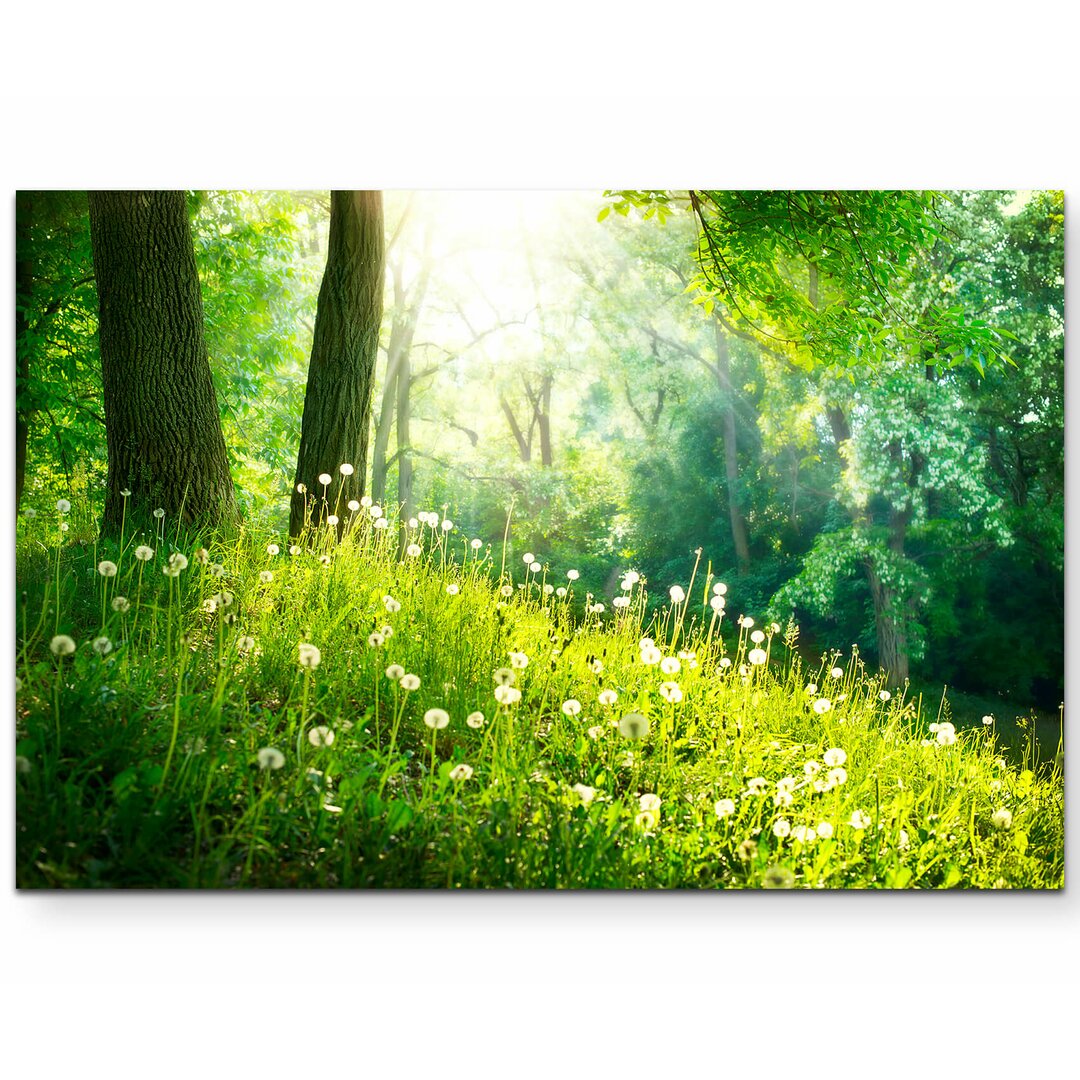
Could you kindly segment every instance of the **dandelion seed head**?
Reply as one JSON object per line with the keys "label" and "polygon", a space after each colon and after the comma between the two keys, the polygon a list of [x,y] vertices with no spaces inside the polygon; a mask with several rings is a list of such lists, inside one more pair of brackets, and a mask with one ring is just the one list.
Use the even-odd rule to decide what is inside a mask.
{"label": "dandelion seed head", "polygon": [[360,505],[365,508],[371,507],[373,502],[373,501],[370,495],[363,495],[360,500]]}
{"label": "dandelion seed head", "polygon": [[670,703],[677,703],[683,700],[683,693],[679,684],[672,681],[661,682],[659,688],[659,692],[664,699]]}
{"label": "dandelion seed head", "polygon": [[368,637],[368,645],[373,648],[381,648],[385,643],[385,639],[383,635],[377,631],[373,631]]}
{"label": "dandelion seed head", "polygon": [[814,713],[823,714],[831,710],[832,706],[832,702],[828,698],[820,697],[813,704]]}
{"label": "dandelion seed head", "polygon": [[665,674],[675,674],[680,670],[681,666],[680,661],[675,657],[664,657],[660,663],[660,670]]}
{"label": "dandelion seed head", "polygon": [[346,463],[342,463],[339,467],[339,471],[342,476],[351,476],[354,472],[354,468],[352,464]]}
{"label": "dandelion seed head", "polygon": [[717,801],[714,805],[714,810],[717,818],[722,819],[733,815],[736,810],[736,804],[731,798],[725,798]]}
{"label": "dandelion seed head", "polygon": [[679,604],[686,600],[686,596],[685,592],[680,585],[675,585],[669,588],[669,597],[672,604]]}
{"label": "dandelion seed head", "polygon": [[91,646],[94,652],[103,657],[112,651],[113,644],[107,636],[102,635],[93,639]]}
{"label": "dandelion seed head", "polygon": [[789,836],[791,831],[791,826],[789,821],[784,818],[779,818],[773,823],[772,830],[773,834],[778,838],[783,839]]}
{"label": "dandelion seed head", "polygon": [[301,667],[312,670],[318,667],[321,662],[321,652],[319,648],[314,645],[307,643],[299,643],[298,650],[299,663]]}
{"label": "dandelion seed head", "polygon": [[451,582],[446,585],[445,590],[448,595],[457,595],[459,592],[459,584]]}
{"label": "dandelion seed head", "polygon": [[759,644],[765,640],[765,634],[760,630],[754,630],[750,636],[752,642]]}
{"label": "dandelion seed head", "polygon": [[425,713],[423,719],[425,725],[434,730],[440,730],[448,726],[450,719],[449,714],[444,710],[440,708],[430,708]]}
{"label": "dandelion seed head", "polygon": [[831,769],[827,774],[827,790],[833,787],[841,785],[846,782],[848,774],[844,768],[839,766]]}
{"label": "dandelion seed head", "polygon": [[523,561],[527,565],[531,565],[535,560],[535,555],[531,552],[525,552],[522,557]]}
{"label": "dandelion seed head", "polygon": [[284,755],[280,750],[270,747],[264,747],[259,750],[257,754],[257,759],[258,765],[261,770],[276,770],[282,768],[285,763],[285,759]]}
{"label": "dandelion seed head", "polygon": [[140,545],[136,547],[134,554],[137,560],[145,562],[150,561],[154,555],[154,550],[150,547],[146,545]]}
{"label": "dandelion seed head", "polygon": [[858,831],[865,830],[871,823],[871,819],[862,809],[857,809],[853,811],[848,823],[851,827]]}
{"label": "dandelion seed head", "polygon": [[823,756],[823,760],[826,766],[831,767],[844,765],[847,761],[847,754],[842,748],[834,748],[827,749]]}
{"label": "dandelion seed head", "polygon": [[515,686],[504,684],[500,684],[495,687],[494,692],[494,697],[499,704],[506,705],[513,704],[521,700],[521,691]]}
{"label": "dandelion seed head", "polygon": [[649,719],[641,713],[635,712],[626,713],[620,720],[618,727],[621,736],[631,741],[636,741],[645,738],[649,731],[650,725]]}
{"label": "dandelion seed head", "polygon": [[410,557],[419,557],[422,553],[422,549],[417,543],[410,543],[406,549],[406,555]]}
{"label": "dandelion seed head", "polygon": [[115,596],[111,602],[112,610],[121,613],[125,613],[130,610],[130,602],[125,596]]}
{"label": "dandelion seed head", "polygon": [[749,651],[747,658],[750,664],[756,666],[765,665],[767,658],[766,651],[759,648],[756,648]]}
{"label": "dandelion seed head", "polygon": [[473,729],[479,729],[483,727],[485,720],[483,712],[477,711],[472,711],[466,718],[466,725]]}
{"label": "dandelion seed head", "polygon": [[268,570],[264,570],[259,573],[259,579],[261,583],[268,584],[272,582],[274,576],[272,572]]}
{"label": "dandelion seed head", "polygon": [[891,698],[891,693],[886,690],[881,690],[878,695],[880,701],[884,702],[888,702]]}
{"label": "dandelion seed head", "polygon": [[454,524],[452,520],[447,518],[442,521],[441,526],[442,530],[447,533],[453,530]]}
{"label": "dandelion seed head", "polygon": [[111,578],[116,576],[118,569],[117,564],[109,560],[102,560],[98,565],[97,569],[99,574],[103,577],[107,578]]}
{"label": "dandelion seed head", "polygon": [[567,571],[567,578],[572,582],[578,580],[580,575],[578,570],[572,569]]}
{"label": "dandelion seed head", "polygon": [[249,635],[244,635],[237,638],[236,642],[236,646],[239,653],[245,654],[253,650],[255,646],[255,639]]}
{"label": "dandelion seed head", "polygon": [[598,697],[598,701],[601,705],[608,706],[615,704],[618,698],[618,693],[614,690],[609,688],[601,691]]}
{"label": "dandelion seed head", "polygon": [[50,643],[50,648],[53,654],[61,657],[73,654],[76,650],[76,646],[74,640],[70,636],[61,634],[53,637]]}
{"label": "dandelion seed head", "polygon": [[392,614],[401,610],[401,603],[391,595],[387,594],[382,597],[382,601],[385,609],[387,612]]}
{"label": "dandelion seed head", "polygon": [[388,666],[385,671],[386,677],[392,681],[400,680],[405,674],[404,668],[400,665],[395,663]]}
{"label": "dandelion seed head", "polygon": [[475,538],[470,541],[470,546],[474,551],[478,551],[483,545],[483,541],[479,538]]}
{"label": "dandelion seed head", "polygon": [[557,598],[565,598],[567,595],[567,588],[560,586],[555,590],[555,594]]}
{"label": "dandelion seed head", "polygon": [[576,699],[571,698],[564,701],[561,707],[563,713],[569,717],[577,716],[581,710],[581,703]]}
{"label": "dandelion seed head", "polygon": [[399,683],[400,687],[406,691],[414,691],[418,689],[420,685],[420,678],[414,674],[406,673],[400,678]]}
{"label": "dandelion seed head", "polygon": [[319,474],[318,479],[319,484],[325,487],[332,483],[332,476],[328,473],[323,473]]}
{"label": "dandelion seed head", "polygon": [[153,515],[156,519],[160,520],[164,518],[165,514],[165,510],[162,508],[158,508],[153,511]]}
{"label": "dandelion seed head", "polygon": [[473,774],[473,768],[469,765],[465,763],[460,763],[451,770],[449,774],[449,778],[456,782],[464,781],[472,778]]}

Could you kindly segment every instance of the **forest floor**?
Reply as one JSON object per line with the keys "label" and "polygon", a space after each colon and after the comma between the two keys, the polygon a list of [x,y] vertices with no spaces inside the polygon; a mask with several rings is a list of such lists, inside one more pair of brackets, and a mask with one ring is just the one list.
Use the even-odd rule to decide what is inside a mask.
{"label": "forest floor", "polygon": [[157,533],[86,546],[66,543],[55,522],[21,526],[17,572],[17,882],[21,887],[1060,888],[1064,866],[1062,762],[1045,753],[1058,738],[1004,736],[1006,720],[966,727],[940,709],[940,694],[891,693],[857,655],[828,654],[813,670],[803,667],[790,629],[756,623],[721,582],[701,579],[648,619],[643,582],[623,580],[620,605],[580,615],[571,574],[545,569],[543,555],[493,575],[489,555],[437,518],[407,536],[408,554],[399,559],[395,528],[378,528],[361,509],[339,540],[331,529],[314,530],[299,544],[250,531],[189,535],[161,521]]}

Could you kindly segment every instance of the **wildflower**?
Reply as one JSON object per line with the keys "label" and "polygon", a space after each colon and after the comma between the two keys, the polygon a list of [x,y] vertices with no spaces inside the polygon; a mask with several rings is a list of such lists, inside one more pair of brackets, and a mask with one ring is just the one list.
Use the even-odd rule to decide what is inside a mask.
{"label": "wildflower", "polygon": [[484,714],[479,711],[473,711],[466,718],[466,725],[473,729],[480,729],[483,725],[485,721]]}
{"label": "wildflower", "polygon": [[352,464],[346,463],[342,463],[339,467],[339,471],[342,476],[351,476],[354,472],[354,468]]}
{"label": "wildflower", "polygon": [[525,668],[528,664],[529,660],[528,656],[524,652],[516,651],[509,654],[510,664],[512,668],[520,670]]}
{"label": "wildflower", "polygon": [[776,782],[776,790],[788,793],[793,791],[797,784],[796,778],[792,776],[785,776]]}
{"label": "wildflower", "polygon": [[886,690],[881,690],[878,695],[880,701],[884,702],[888,702],[891,698],[891,693]]}
{"label": "wildflower", "polygon": [[500,594],[505,598],[510,598],[513,594],[513,587],[509,584],[503,584],[499,590]]}
{"label": "wildflower", "polygon": [[460,590],[458,584],[454,583],[450,583],[446,585],[445,591],[449,595],[457,595]]}
{"label": "wildflower", "polygon": [[817,693],[818,689],[817,684],[813,683],[808,683],[804,691],[807,696],[812,696]]}
{"label": "wildflower", "polygon": [[316,748],[329,747],[334,742],[335,736],[333,731],[329,728],[325,726],[316,726],[311,729],[308,734],[309,742]]}
{"label": "wildflower", "polygon": [[307,643],[300,643],[298,647],[299,661],[300,666],[305,668],[314,669],[318,667],[321,661],[321,653],[318,647]]}
{"label": "wildflower", "polygon": [[842,668],[838,667],[834,667],[830,670],[829,675],[834,679],[839,679],[843,677],[843,672]]}
{"label": "wildflower", "polygon": [[280,552],[280,547],[275,543],[269,543],[266,548],[267,553],[272,556],[277,556]]}
{"label": "wildflower", "polygon": [[747,781],[747,793],[755,795],[763,794],[769,782],[763,777],[754,777]]}
{"label": "wildflower", "polygon": [[639,806],[640,810],[659,811],[663,801],[656,794],[650,793],[646,793],[639,796]]}
{"label": "wildflower", "polygon": [[751,665],[759,666],[765,664],[767,659],[766,651],[759,648],[750,650],[748,654],[748,659]]}
{"label": "wildflower", "polygon": [[725,669],[731,667],[732,663],[731,659],[727,657],[723,657],[719,662],[719,668]]}
{"label": "wildflower", "polygon": [[268,570],[260,571],[259,578],[260,582],[264,584],[270,584],[273,580],[273,573]]}
{"label": "wildflower", "polygon": [[831,823],[823,820],[816,825],[815,830],[817,837],[823,839],[828,839],[832,837],[835,832]]}
{"label": "wildflower", "polygon": [[760,630],[754,630],[750,635],[752,643],[759,644],[765,640],[765,634]]}
{"label": "wildflower", "polygon": [[998,808],[990,818],[994,827],[1000,830],[1007,830],[1011,828],[1012,824],[1012,813],[1006,808]]}
{"label": "wildflower", "polygon": [[654,646],[650,645],[641,649],[640,658],[642,663],[649,666],[654,665],[660,662],[662,658],[662,654],[660,650]]}
{"label": "wildflower", "polygon": [[61,657],[73,654],[76,648],[74,640],[69,635],[55,635],[50,642],[50,649],[54,655]]}
{"label": "wildflower", "polygon": [[406,555],[410,557],[419,557],[422,553],[422,549],[417,543],[410,543],[406,549]]}
{"label": "wildflower", "polygon": [[583,805],[588,805],[593,799],[596,793],[595,789],[582,783],[577,783],[572,786],[572,790],[579,796]]}
{"label": "wildflower", "polygon": [[374,528],[378,530],[384,530],[388,528],[389,524],[388,520],[384,517],[379,517],[374,523]]}
{"label": "wildflower", "polygon": [[653,829],[658,825],[658,814],[648,810],[642,810],[636,815],[634,820],[635,826],[644,831],[648,831]]}
{"label": "wildflower", "polygon": [[538,573],[543,569],[540,563],[535,561],[530,564],[529,568],[532,573]]}
{"label": "wildflower", "polygon": [[118,568],[115,562],[104,560],[99,563],[97,568],[100,575],[106,578],[111,578],[116,576]]}
{"label": "wildflower", "polygon": [[593,658],[589,666],[593,673],[598,675],[602,673],[604,669],[603,662],[598,658]]}
{"label": "wildflower", "polygon": [[444,532],[449,532],[454,528],[454,524],[451,519],[445,518],[442,522],[441,526]]}
{"label": "wildflower", "polygon": [[178,577],[180,573],[188,567],[188,560],[186,556],[179,552],[175,552],[169,557],[167,565],[163,570],[166,575],[172,577]]}
{"label": "wildflower", "polygon": [[575,569],[567,570],[567,577],[571,582],[578,580],[580,576],[579,571]]}
{"label": "wildflower", "polygon": [[567,595],[567,588],[560,586],[555,591],[555,595],[559,598],[565,598]]}
{"label": "wildflower", "polygon": [[601,705],[608,706],[613,705],[617,700],[618,696],[617,692],[612,689],[604,689],[598,696],[598,701]]}
{"label": "wildflower", "polygon": [[209,572],[212,577],[219,578],[224,577],[225,569],[223,565],[219,563],[214,563],[209,568]]}
{"label": "wildflower", "polygon": [[714,805],[714,808],[717,818],[722,819],[735,814],[736,806],[732,799],[726,798],[717,801]]}
{"label": "wildflower", "polygon": [[994,715],[984,715],[982,718],[982,723],[987,726],[993,725],[995,721]]}
{"label": "wildflower", "polygon": [[361,506],[365,508],[371,507],[373,501],[370,495],[365,495],[361,497],[360,502]]}
{"label": "wildflower", "polygon": [[773,806],[780,808],[785,808],[791,806],[794,800],[794,796],[789,791],[778,788],[773,797]]}
{"label": "wildflower", "polygon": [[669,596],[672,604],[677,604],[681,603],[686,599],[686,595],[683,589],[679,585],[674,585],[669,590]]}
{"label": "wildflower", "polygon": [[374,504],[369,507],[369,513],[372,519],[381,519],[383,516],[383,511],[380,505]]}
{"label": "wildflower", "polygon": [[853,828],[859,831],[866,829],[871,823],[870,817],[860,809],[856,809],[852,814],[848,824]]}
{"label": "wildflower", "polygon": [[130,610],[130,602],[126,597],[120,596],[115,596],[111,602],[112,610],[122,613],[125,613]]}
{"label": "wildflower", "polygon": [[505,686],[512,685],[516,682],[516,674],[512,669],[504,667],[500,667],[493,672],[493,679],[496,684]]}
{"label": "wildflower", "polygon": [[726,605],[723,596],[714,596],[710,598],[709,605],[716,614],[722,614]]}
{"label": "wildflower", "polygon": [[721,582],[718,582],[713,585],[713,594],[717,596],[724,596],[727,591],[727,585]]}
{"label": "wildflower", "polygon": [[823,760],[826,766],[831,767],[839,766],[845,764],[847,760],[846,752],[842,749],[838,748],[831,748],[824,753]]}
{"label": "wildflower", "polygon": [[617,596],[612,599],[612,606],[616,609],[622,609],[628,607],[631,602],[630,598],[626,596]]}
{"label": "wildflower", "polygon": [[774,823],[772,829],[773,834],[778,838],[783,839],[790,835],[791,829],[790,823],[787,819],[779,818]]}
{"label": "wildflower", "polygon": [[432,729],[437,730],[445,728],[449,723],[450,718],[448,713],[444,710],[440,708],[431,708],[426,711],[423,718],[425,725]]}
{"label": "wildflower", "polygon": [[400,680],[405,674],[404,668],[398,664],[391,664],[386,668],[385,673],[386,677],[392,681]]}
{"label": "wildflower", "polygon": [[473,775],[473,768],[469,765],[465,763],[460,763],[451,770],[449,774],[450,779],[456,782],[464,781],[470,779]]}
{"label": "wildflower", "polygon": [[604,733],[604,727],[601,725],[595,725],[587,729],[587,734],[589,738],[595,741]]}
{"label": "wildflower", "polygon": [[307,492],[307,488],[305,484],[301,482],[296,484],[296,492],[304,496]]}
{"label": "wildflower", "polygon": [[797,824],[792,829],[792,836],[798,841],[805,844],[811,842],[818,837],[814,829],[803,824]]}
{"label": "wildflower", "polygon": [[368,645],[373,648],[381,648],[385,643],[385,639],[383,635],[377,631],[373,631],[368,637]]}
{"label": "wildflower", "polygon": [[109,638],[103,635],[95,638],[92,642],[91,646],[94,652],[103,657],[112,651],[113,644]]}
{"label": "wildflower", "polygon": [[281,751],[271,747],[264,747],[258,751],[257,756],[258,765],[261,770],[269,769],[274,770],[280,769],[285,764],[285,759],[284,755]]}
{"label": "wildflower", "polygon": [[803,767],[804,774],[808,777],[813,777],[819,773],[821,768],[820,763],[815,760],[808,760]]}
{"label": "wildflower", "polygon": [[955,743],[957,739],[954,726],[950,722],[945,722],[939,725],[936,735],[936,739],[939,745],[945,746]]}
{"label": "wildflower", "polygon": [[400,679],[399,684],[404,691],[414,691],[420,687],[420,678],[414,674],[406,673]]}
{"label": "wildflower", "polygon": [[626,572],[621,581],[621,587],[623,591],[630,591],[640,580],[640,575],[635,571],[631,570]]}
{"label": "wildflower", "polygon": [[336,527],[339,523],[339,517],[333,514],[329,514],[326,519],[328,526],[332,527]]}
{"label": "wildflower", "polygon": [[162,508],[158,508],[153,511],[153,515],[156,519],[160,520],[164,518],[165,514],[165,510]]}
{"label": "wildflower", "polygon": [[494,690],[494,695],[496,700],[499,704],[508,705],[518,702],[521,698],[521,692],[518,688],[508,685],[497,685]]}
{"label": "wildflower", "polygon": [[525,552],[522,557],[523,561],[526,565],[531,565],[535,560],[535,555],[531,552]]}
{"label": "wildflower", "polygon": [[643,739],[649,732],[650,723],[647,717],[640,713],[633,712],[623,715],[619,722],[619,731],[622,736],[632,741]]}
{"label": "wildflower", "polygon": [[679,703],[683,698],[683,694],[681,688],[678,683],[671,681],[667,681],[660,684],[659,691],[662,697],[667,701],[671,703]]}
{"label": "wildflower", "polygon": [[681,665],[679,660],[675,657],[664,657],[660,663],[660,670],[665,674],[676,674],[680,669]]}
{"label": "wildflower", "polygon": [[69,525],[66,521],[60,524],[60,529],[66,533],[69,529]]}
{"label": "wildflower", "polygon": [[590,613],[599,614],[603,613],[605,609],[605,604],[598,602],[591,605],[588,609]]}
{"label": "wildflower", "polygon": [[563,713],[569,717],[577,716],[581,710],[581,703],[576,699],[571,698],[564,701],[561,706]]}
{"label": "wildflower", "polygon": [[319,474],[318,479],[319,484],[325,487],[331,484],[332,478],[330,474],[324,472],[324,473]]}
{"label": "wildflower", "polygon": [[902,850],[907,849],[909,845],[909,838],[905,829],[900,829],[898,835],[898,847]]}
{"label": "wildflower", "polygon": [[470,546],[474,551],[478,551],[483,545],[483,541],[479,538],[475,538],[470,541]]}
{"label": "wildflower", "polygon": [[137,560],[145,562],[150,561],[154,555],[154,550],[146,545],[139,545],[135,550],[134,555]]}
{"label": "wildflower", "polygon": [[820,715],[830,711],[832,707],[832,703],[828,698],[820,697],[813,704],[813,710]]}
{"label": "wildflower", "polygon": [[255,641],[253,637],[246,635],[237,638],[236,645],[238,653],[245,654],[251,651],[255,646]]}
{"label": "wildflower", "polygon": [[827,775],[827,782],[830,788],[834,786],[839,786],[846,782],[848,774],[844,768],[840,767],[835,767],[830,770]]}
{"label": "wildflower", "polygon": [[57,501],[56,506],[57,511],[62,515],[70,512],[71,506],[70,502],[64,498]]}
{"label": "wildflower", "polygon": [[16,755],[15,762],[16,770],[17,774],[28,775],[32,770],[32,766],[30,760],[23,755]]}
{"label": "wildflower", "polygon": [[397,612],[400,610],[401,606],[400,602],[388,594],[382,597],[382,601],[387,612],[392,614]]}

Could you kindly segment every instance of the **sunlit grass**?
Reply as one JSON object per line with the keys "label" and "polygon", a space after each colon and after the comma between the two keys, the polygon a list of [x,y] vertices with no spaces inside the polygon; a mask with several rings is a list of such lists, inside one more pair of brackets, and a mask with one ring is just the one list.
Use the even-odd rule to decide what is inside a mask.
{"label": "sunlit grass", "polygon": [[338,510],[340,528],[311,529],[299,542],[251,531],[187,534],[161,518],[117,543],[70,544],[61,510],[20,525],[17,684],[18,882],[23,886],[336,886],[573,888],[722,887],[1062,887],[1063,793],[1060,766],[1005,761],[992,724],[959,732],[939,706],[925,718],[903,694],[890,694],[856,655],[830,655],[808,672],[790,647],[794,631],[738,614],[738,594],[692,565],[657,616],[646,623],[645,581],[624,572],[617,597],[576,596],[574,568],[548,565],[542,551],[507,567],[433,511],[401,535],[396,521],[368,501]]}

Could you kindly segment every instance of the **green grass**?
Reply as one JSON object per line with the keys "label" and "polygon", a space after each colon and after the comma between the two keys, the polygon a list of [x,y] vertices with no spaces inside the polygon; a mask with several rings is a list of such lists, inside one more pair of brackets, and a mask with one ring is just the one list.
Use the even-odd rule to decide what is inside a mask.
{"label": "green grass", "polygon": [[[992,726],[951,733],[936,699],[924,715],[900,693],[883,702],[881,681],[855,656],[825,658],[820,669],[804,671],[794,647],[797,630],[766,631],[767,663],[748,664],[751,627],[736,625],[740,599],[733,584],[722,621],[707,605],[712,583],[698,573],[686,600],[643,627],[644,592],[635,584],[630,608],[583,615],[582,598],[544,593],[544,584],[568,585],[565,566],[525,575],[523,565],[505,568],[510,597],[499,593],[499,572],[456,531],[419,527],[422,554],[398,561],[395,530],[376,530],[361,510],[340,542],[325,528],[289,555],[289,540],[252,531],[184,536],[163,521],[156,536],[128,536],[121,545],[71,542],[46,515],[19,524],[17,632],[17,883],[32,887],[123,887],[902,888],[1059,888],[1064,884],[1062,762],[1005,759]],[[680,665],[674,674],[643,662],[640,641],[646,635]],[[521,700],[500,705],[494,675],[509,667]],[[617,725],[631,711],[649,719],[647,736],[631,741]],[[75,639],[75,654],[58,658],[49,648],[57,633]],[[174,549],[190,560],[174,579],[161,572]],[[420,680],[415,691],[385,673],[395,664]],[[300,666],[302,642],[320,650],[318,666]],[[424,723],[432,708],[449,714],[445,728]],[[663,682],[677,682],[682,700],[664,700]],[[113,579],[96,573],[103,558],[120,566]],[[150,562],[133,558],[140,542],[155,548]],[[528,666],[511,669],[510,652],[525,653]],[[368,642],[385,625],[393,629],[380,646]],[[101,635],[112,644],[104,656],[91,643]],[[127,612],[113,610],[117,595],[130,601]]]}

